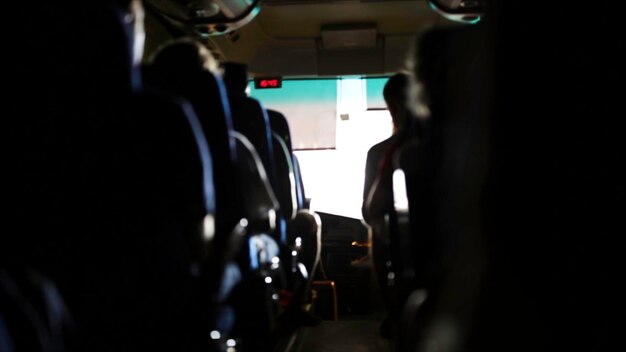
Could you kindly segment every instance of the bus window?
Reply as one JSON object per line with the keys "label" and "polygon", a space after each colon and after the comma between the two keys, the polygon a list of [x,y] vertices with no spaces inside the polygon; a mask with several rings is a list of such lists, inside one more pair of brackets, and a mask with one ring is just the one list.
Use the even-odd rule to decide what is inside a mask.
{"label": "bus window", "polygon": [[253,83],[249,85],[250,95],[263,103],[266,108],[278,111],[285,115],[289,122],[294,150],[325,149],[334,149],[336,145],[336,137],[337,93],[337,82],[333,79],[313,79],[309,80],[284,80],[280,89],[255,89]]}

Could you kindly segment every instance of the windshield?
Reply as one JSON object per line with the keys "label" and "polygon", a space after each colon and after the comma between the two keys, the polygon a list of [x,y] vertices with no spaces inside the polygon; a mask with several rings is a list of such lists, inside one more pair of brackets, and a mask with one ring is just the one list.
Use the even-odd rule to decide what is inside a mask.
{"label": "windshield", "polygon": [[311,198],[311,209],[316,211],[360,219],[363,196],[365,161],[369,148],[390,136],[392,132],[392,121],[383,101],[382,90],[387,78],[340,77],[331,79],[309,79],[285,80],[280,89],[255,89],[251,83],[250,95],[259,100],[268,108],[283,112],[289,121],[295,153],[300,163],[307,198]]}

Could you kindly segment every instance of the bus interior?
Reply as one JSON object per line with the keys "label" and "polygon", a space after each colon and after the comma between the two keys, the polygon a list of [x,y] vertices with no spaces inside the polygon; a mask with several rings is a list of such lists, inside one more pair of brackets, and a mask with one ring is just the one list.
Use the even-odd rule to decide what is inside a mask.
{"label": "bus interior", "polygon": [[[625,69],[622,11],[611,0],[588,3],[509,0],[62,0],[42,3],[9,1],[6,14],[4,99],[9,108],[3,115],[5,148],[4,229],[0,235],[0,351],[94,351],[323,352],[624,351],[624,272],[626,256],[626,150],[622,118]],[[389,142],[369,175],[366,170],[376,146]],[[396,75],[403,78],[400,96],[388,98]]]}

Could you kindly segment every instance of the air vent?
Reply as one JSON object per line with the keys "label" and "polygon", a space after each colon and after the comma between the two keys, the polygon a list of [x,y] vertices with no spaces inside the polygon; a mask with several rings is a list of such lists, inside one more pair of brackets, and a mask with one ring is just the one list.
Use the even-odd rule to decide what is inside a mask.
{"label": "air vent", "polygon": [[202,18],[214,16],[219,14],[220,10],[219,6],[210,0],[193,0],[188,3],[187,7],[189,11],[189,18]]}
{"label": "air vent", "polygon": [[359,3],[378,3],[401,2],[412,2],[423,1],[421,0],[262,0],[262,4],[273,6],[299,5],[320,4],[329,4],[352,3],[350,2]]}
{"label": "air vent", "polygon": [[371,24],[363,24],[359,25],[335,25],[323,26],[321,32],[321,48],[325,50],[342,50],[375,48],[378,44],[378,33],[375,25]]}

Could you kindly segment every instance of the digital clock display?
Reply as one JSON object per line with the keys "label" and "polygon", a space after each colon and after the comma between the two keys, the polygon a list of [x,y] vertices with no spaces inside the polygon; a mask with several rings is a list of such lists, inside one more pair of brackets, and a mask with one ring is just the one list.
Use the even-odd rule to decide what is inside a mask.
{"label": "digital clock display", "polygon": [[255,81],[255,89],[268,89],[281,88],[282,86],[282,79],[279,77],[272,77],[268,78],[255,78],[254,83]]}

